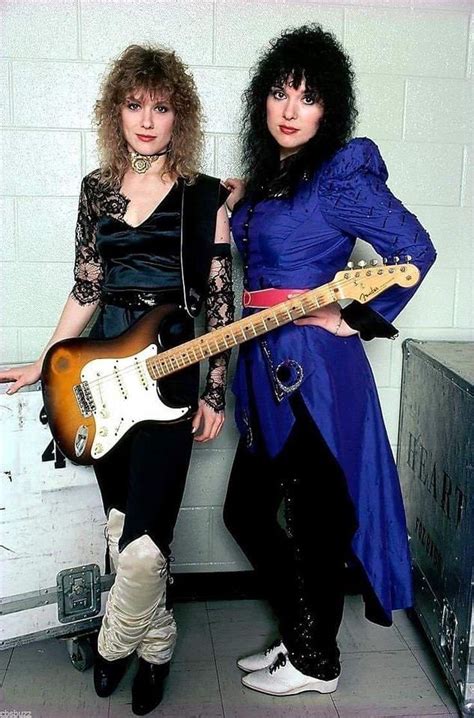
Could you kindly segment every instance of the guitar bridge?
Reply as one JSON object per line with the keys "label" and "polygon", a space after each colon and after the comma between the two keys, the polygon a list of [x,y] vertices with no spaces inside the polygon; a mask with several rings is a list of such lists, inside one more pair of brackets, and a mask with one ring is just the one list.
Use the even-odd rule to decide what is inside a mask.
{"label": "guitar bridge", "polygon": [[88,383],[89,382],[85,381],[73,387],[77,403],[84,418],[90,417],[96,409],[95,403]]}

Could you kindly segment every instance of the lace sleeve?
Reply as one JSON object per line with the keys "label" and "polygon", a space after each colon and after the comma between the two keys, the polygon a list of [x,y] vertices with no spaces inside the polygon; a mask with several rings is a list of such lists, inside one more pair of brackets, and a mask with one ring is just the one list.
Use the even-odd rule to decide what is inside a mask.
{"label": "lace sleeve", "polygon": [[74,276],[75,282],[71,294],[81,305],[97,302],[99,298],[103,274],[102,262],[96,246],[95,235],[97,218],[91,197],[91,188],[88,183],[88,176],[82,181],[75,238],[75,253]]}
{"label": "lace sleeve", "polygon": [[[208,332],[231,323],[234,318],[234,299],[232,287],[232,261],[229,244],[217,244],[215,248],[216,252],[211,263],[208,291],[206,302],[206,328]],[[230,349],[210,358],[208,372],[204,391],[201,398],[216,411],[222,411],[225,406],[225,394],[227,379],[227,369],[230,357]]]}

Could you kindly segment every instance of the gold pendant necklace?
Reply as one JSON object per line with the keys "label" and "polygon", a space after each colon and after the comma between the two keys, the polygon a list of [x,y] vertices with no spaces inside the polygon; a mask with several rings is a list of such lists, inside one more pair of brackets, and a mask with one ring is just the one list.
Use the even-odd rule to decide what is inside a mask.
{"label": "gold pendant necklace", "polygon": [[158,158],[168,153],[170,149],[170,144],[168,144],[166,148],[160,152],[152,155],[144,155],[134,151],[130,152],[130,160],[131,166],[133,171],[139,174],[145,173]]}
{"label": "gold pendant necklace", "polygon": [[151,166],[152,162],[158,159],[159,155],[149,155],[151,156],[144,155],[134,152],[130,153],[130,159],[132,170],[138,174],[142,174],[146,172]]}

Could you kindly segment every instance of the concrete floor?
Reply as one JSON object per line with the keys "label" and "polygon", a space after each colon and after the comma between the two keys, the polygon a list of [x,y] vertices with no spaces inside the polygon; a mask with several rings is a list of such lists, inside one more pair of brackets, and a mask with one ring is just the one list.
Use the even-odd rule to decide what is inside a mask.
{"label": "concrete floor", "polygon": [[[339,641],[342,654],[342,674],[337,692],[324,696],[311,692],[290,698],[274,698],[245,689],[240,682],[241,673],[235,664],[236,657],[264,648],[275,635],[275,626],[267,603],[255,600],[178,603],[175,609],[180,634],[162,705],[150,715],[172,718],[379,718],[396,716],[407,718],[446,718],[458,715],[455,703],[425,639],[402,612],[397,612],[394,625],[389,629],[376,626],[364,620],[361,599],[357,596],[348,596]],[[91,670],[81,673],[72,667],[63,641],[54,639],[0,652],[0,675],[3,686],[0,703],[0,716],[7,718],[121,718],[132,716],[130,689],[136,665],[132,664],[116,693],[108,699],[100,699],[94,694]]]}

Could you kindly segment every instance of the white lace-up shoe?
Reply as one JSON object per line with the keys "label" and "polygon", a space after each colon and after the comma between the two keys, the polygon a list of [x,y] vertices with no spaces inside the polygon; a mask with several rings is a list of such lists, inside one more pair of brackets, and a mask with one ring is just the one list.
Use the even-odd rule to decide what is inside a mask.
{"label": "white lace-up shoe", "polygon": [[281,639],[278,639],[268,647],[265,651],[242,658],[237,661],[237,666],[242,670],[246,672],[251,672],[260,670],[271,666],[277,657],[279,653],[286,655],[288,651],[287,650]]}
{"label": "white lace-up shoe", "polygon": [[243,685],[256,691],[275,696],[285,696],[294,695],[308,691],[316,691],[320,693],[333,693],[337,688],[339,677],[327,681],[303,674],[291,663],[287,655],[280,653],[272,665],[264,669],[259,670],[242,677]]}

